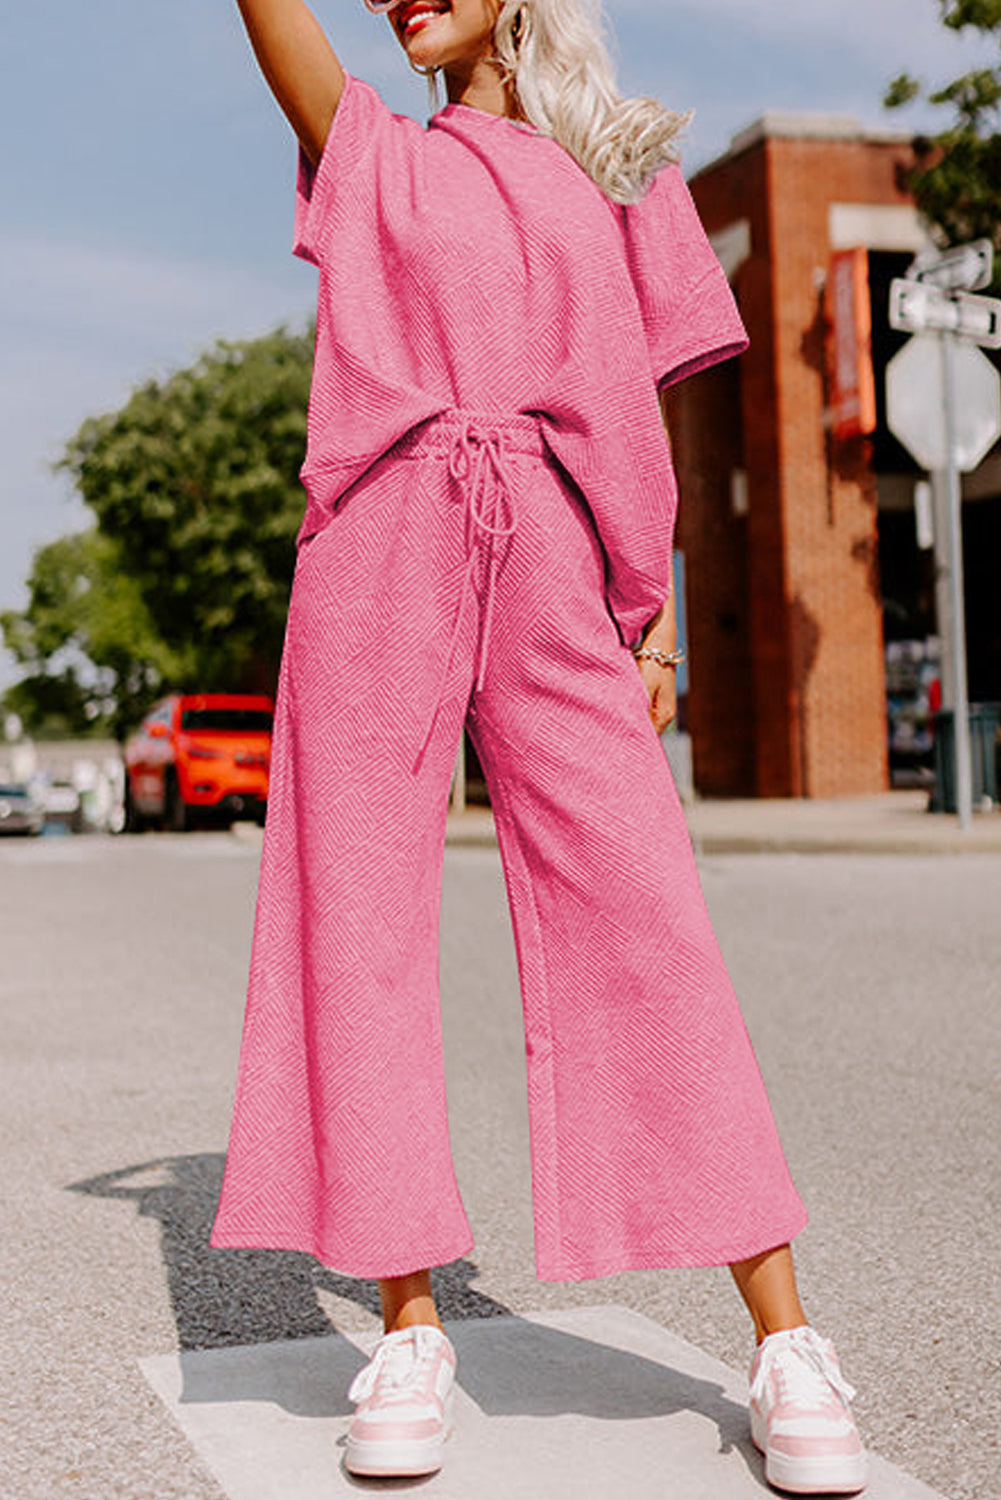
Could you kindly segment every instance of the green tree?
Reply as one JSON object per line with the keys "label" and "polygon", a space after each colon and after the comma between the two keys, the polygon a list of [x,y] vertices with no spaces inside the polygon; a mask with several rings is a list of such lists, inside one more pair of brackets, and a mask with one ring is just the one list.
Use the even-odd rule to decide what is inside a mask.
{"label": "green tree", "polygon": [[893,80],[884,95],[884,105],[892,110],[921,97],[949,112],[951,119],[939,133],[916,138],[917,165],[909,183],[921,212],[940,230],[946,243],[959,244],[977,238],[990,238],[1001,253],[1001,0],[938,0],[943,25],[956,32],[973,31],[998,48],[998,62],[966,73],[942,87],[927,90],[923,83],[904,73]]}
{"label": "green tree", "polygon": [[137,588],[156,634],[190,669],[189,689],[216,690],[272,687],[277,675],[294,561],[294,540],[304,504],[297,473],[305,451],[306,415],[312,357],[312,332],[294,335],[281,328],[267,337],[242,343],[220,342],[189,368],[139,387],[121,411],[87,420],[68,445],[62,462],[96,516],[101,532],[115,544],[122,568]]}
{"label": "green tree", "polygon": [[110,733],[121,739],[160,691],[188,672],[192,664],[162,641],[152,622],[135,579],[123,567],[117,544],[95,528],[63,537],[36,550],[28,583],[29,599],[24,612],[0,612],[0,629],[4,642],[26,674],[3,695],[3,708],[18,712],[34,733],[44,735]]}

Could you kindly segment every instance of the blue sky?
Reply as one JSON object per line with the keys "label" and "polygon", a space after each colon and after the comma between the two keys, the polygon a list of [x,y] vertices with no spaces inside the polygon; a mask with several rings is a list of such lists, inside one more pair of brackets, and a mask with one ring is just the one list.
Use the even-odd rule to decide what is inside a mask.
{"label": "blue sky", "polygon": [[[312,308],[315,274],[289,255],[293,143],[251,60],[234,5],[226,0],[88,0],[32,0],[5,16],[0,114],[4,214],[0,226],[0,607],[23,607],[32,551],[40,544],[88,524],[88,513],[49,466],[85,416],[120,406],[137,382],[184,364],[217,337],[251,337],[283,322],[300,327]],[[914,126],[929,119],[912,112],[887,120],[878,104],[886,79],[904,68],[945,80],[976,54],[939,27],[937,0],[677,0],[606,0],[618,42],[622,86],[696,112],[685,160],[691,169],[725,149],[731,135],[770,107],[852,113],[870,125]],[[371,17],[358,0],[316,6],[347,68],[376,85],[393,108],[424,118],[424,83],[409,73],[384,21]],[[16,674],[0,653],[0,686]]]}

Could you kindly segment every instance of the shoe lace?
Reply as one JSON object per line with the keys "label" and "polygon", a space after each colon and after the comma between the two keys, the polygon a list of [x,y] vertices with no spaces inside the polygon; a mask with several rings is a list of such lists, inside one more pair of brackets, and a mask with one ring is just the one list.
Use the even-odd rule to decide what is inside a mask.
{"label": "shoe lace", "polygon": [[386,1395],[404,1395],[410,1390],[433,1355],[436,1341],[433,1329],[418,1325],[382,1337],[370,1362],[356,1376],[348,1392],[349,1399],[354,1402],[365,1400],[373,1393],[377,1384]]}
{"label": "shoe lace", "polygon": [[773,1373],[778,1384],[780,1402],[801,1409],[814,1409],[828,1403],[832,1390],[848,1404],[857,1394],[842,1374],[835,1357],[820,1342],[816,1336],[805,1335],[764,1347],[751,1389],[751,1398],[759,1403],[766,1397],[768,1381]]}

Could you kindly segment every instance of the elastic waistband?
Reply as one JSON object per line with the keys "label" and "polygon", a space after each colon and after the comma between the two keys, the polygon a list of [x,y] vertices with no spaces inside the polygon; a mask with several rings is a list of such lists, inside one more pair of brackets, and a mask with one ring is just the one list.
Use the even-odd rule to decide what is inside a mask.
{"label": "elastic waistband", "polygon": [[505,452],[544,457],[548,454],[539,419],[531,415],[486,413],[457,408],[450,408],[420,424],[404,435],[394,446],[394,457],[413,458],[435,454],[447,457],[452,452],[457,439],[464,433],[483,439],[490,438]]}

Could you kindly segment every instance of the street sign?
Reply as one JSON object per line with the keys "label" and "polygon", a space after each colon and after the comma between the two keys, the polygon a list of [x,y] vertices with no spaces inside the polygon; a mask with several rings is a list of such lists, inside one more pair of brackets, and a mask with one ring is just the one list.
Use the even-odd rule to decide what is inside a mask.
{"label": "street sign", "polygon": [[992,277],[994,248],[990,239],[982,239],[945,251],[929,250],[918,255],[908,270],[907,277],[920,283],[934,286],[945,291],[961,291],[974,292],[989,285]]}
{"label": "street sign", "polygon": [[1001,348],[1001,299],[989,298],[954,292],[950,293],[923,282],[898,278],[890,283],[890,325],[896,330],[914,333],[935,332],[950,333],[961,339],[990,348]]}
{"label": "street sign", "polygon": [[976,468],[1001,434],[1001,378],[988,359],[970,343],[956,343],[954,351],[954,454],[948,452],[942,340],[937,334],[916,334],[890,361],[887,367],[887,421],[890,429],[922,467],[930,471],[945,470],[952,460],[962,473]]}
{"label": "street sign", "polygon": [[1001,347],[1001,301],[968,295],[966,291],[987,285],[993,269],[993,246],[984,240],[943,253],[919,255],[904,279],[891,282],[890,326],[915,334],[887,365],[887,419],[889,428],[932,475],[940,502],[934,543],[936,555],[936,600],[939,634],[950,643],[942,681],[948,685],[955,732],[956,807],[960,831],[970,829],[972,810],[972,756],[970,739],[963,572],[961,472],[975,469],[1001,434],[1001,377],[976,346]]}

